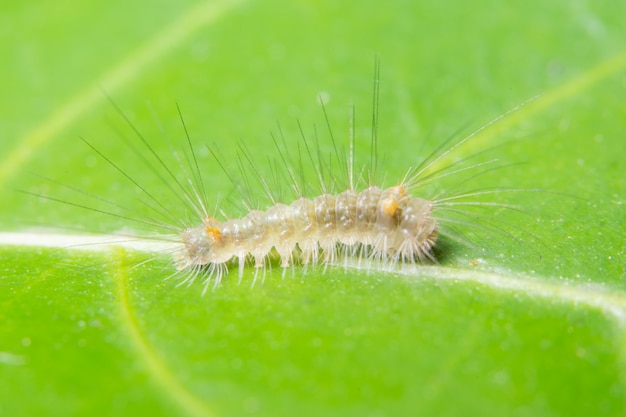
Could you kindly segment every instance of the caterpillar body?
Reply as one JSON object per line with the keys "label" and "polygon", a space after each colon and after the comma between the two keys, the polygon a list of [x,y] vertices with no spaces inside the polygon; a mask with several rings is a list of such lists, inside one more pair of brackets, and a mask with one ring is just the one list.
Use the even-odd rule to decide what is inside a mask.
{"label": "caterpillar body", "polygon": [[[119,107],[112,103],[156,164],[152,166],[142,152],[130,146],[161,180],[170,178],[165,192],[150,192],[91,143],[84,140],[98,155],[134,185],[143,195],[142,204],[150,213],[119,215],[119,210],[132,214],[130,209],[87,193],[80,194],[113,205],[115,209],[109,210],[68,202],[73,205],[165,230],[167,234],[152,235],[151,239],[175,244],[167,250],[172,254],[183,283],[191,283],[199,276],[204,276],[205,290],[212,281],[217,286],[227,272],[230,263],[238,262],[240,280],[247,263],[255,266],[255,281],[259,270],[265,270],[273,253],[277,253],[283,271],[295,265],[329,265],[344,257],[373,260],[391,266],[401,263],[437,263],[434,250],[441,235],[467,243],[464,233],[456,231],[455,226],[479,227],[495,230],[494,222],[484,221],[467,208],[512,208],[504,203],[480,201],[480,197],[516,190],[483,190],[452,194],[440,191],[430,195],[420,195],[424,185],[434,183],[445,177],[453,178],[460,173],[476,176],[498,167],[498,159],[468,163],[475,155],[449,163],[438,164],[456,149],[479,133],[525,104],[520,104],[450,146],[448,141],[419,164],[409,168],[401,181],[387,187],[373,179],[377,170],[378,88],[378,65],[375,74],[373,115],[369,165],[356,169],[354,160],[355,136],[351,125],[349,148],[343,159],[335,144],[325,106],[321,103],[334,151],[334,159],[348,176],[347,185],[341,188],[328,167],[324,168],[321,148],[312,151],[303,132],[302,137],[309,163],[315,168],[321,191],[316,195],[304,191],[309,185],[303,175],[300,184],[296,184],[296,172],[303,164],[303,157],[290,165],[287,150],[274,140],[285,177],[291,179],[296,193],[292,199],[277,198],[250,155],[245,149],[237,164],[242,174],[245,161],[252,167],[253,175],[265,190],[271,203],[260,209],[258,204],[243,201],[246,211],[241,217],[220,219],[206,208],[208,203],[200,168],[180,110],[179,115],[187,138],[186,165],[174,154],[186,181],[178,178]],[[193,223],[176,217],[167,206],[172,192],[197,220]],[[248,179],[238,180],[213,151],[209,149],[218,164],[244,197],[250,194],[251,187]]]}
{"label": "caterpillar body", "polygon": [[[410,167],[399,184],[388,187],[380,187],[371,181],[373,166],[363,168],[361,177],[370,178],[362,190],[354,183],[354,136],[350,138],[350,151],[345,166],[348,172],[349,184],[342,192],[330,192],[329,184],[321,184],[322,194],[310,198],[301,190],[304,186],[296,187],[298,197],[289,202],[274,196],[269,185],[263,179],[258,180],[265,186],[271,205],[264,210],[253,209],[254,203],[244,204],[249,211],[241,217],[221,221],[207,213],[199,196],[203,194],[195,189],[186,195],[189,202],[195,195],[198,202],[193,209],[203,217],[198,224],[185,228],[178,238],[182,243],[174,256],[178,271],[192,271],[185,281],[192,282],[201,271],[208,271],[207,285],[214,276],[216,286],[228,270],[228,264],[233,260],[238,263],[240,280],[246,263],[252,263],[257,271],[265,268],[271,253],[276,252],[284,269],[291,267],[297,262],[303,265],[332,264],[341,258],[350,256],[374,261],[382,265],[392,266],[398,263],[437,263],[434,249],[441,233],[440,224],[447,225],[443,233],[450,238],[468,243],[462,233],[455,232],[454,225],[489,228],[495,231],[493,222],[489,227],[477,220],[481,216],[462,210],[468,207],[513,208],[504,203],[476,201],[477,197],[505,192],[529,190],[481,190],[449,195],[440,192],[430,199],[412,195],[421,187],[445,177],[476,171],[478,175],[495,166],[499,159],[467,164],[465,160],[454,162],[437,169],[433,167],[460,146],[497,121],[519,108],[521,104],[440,152],[432,154],[419,165]],[[373,133],[371,152],[375,152],[377,134]],[[287,166],[288,177],[294,178],[291,167]],[[225,173],[237,184],[228,173],[229,169],[220,163]],[[321,183],[324,175],[316,166]],[[251,155],[245,154],[244,159],[250,161]],[[257,168],[251,163],[256,174],[260,175]],[[277,143],[277,153],[283,153]]]}
{"label": "caterpillar body", "polygon": [[182,234],[184,249],[178,260],[179,269],[209,264],[213,269],[235,257],[241,266],[250,254],[254,259],[256,268],[264,268],[264,261],[274,247],[278,253],[283,267],[289,267],[293,261],[294,253],[299,247],[299,258],[303,264],[318,263],[320,255],[326,263],[335,261],[337,253],[355,247],[360,250],[371,249],[373,258],[397,261],[434,260],[432,249],[438,236],[437,222],[432,216],[432,202],[409,196],[405,187],[399,185],[387,189],[371,186],[360,192],[350,189],[337,195],[325,194],[312,199],[301,198],[288,205],[277,203],[264,212],[255,210],[240,219],[233,219],[221,222],[212,217],[206,217],[200,226],[186,229]]}

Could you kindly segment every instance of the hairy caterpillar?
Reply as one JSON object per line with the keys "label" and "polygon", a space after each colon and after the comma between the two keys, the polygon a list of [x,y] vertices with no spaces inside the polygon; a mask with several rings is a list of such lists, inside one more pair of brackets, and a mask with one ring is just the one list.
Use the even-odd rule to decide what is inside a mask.
{"label": "hairy caterpillar", "polygon": [[[296,161],[290,160],[287,149],[274,140],[284,178],[292,180],[295,197],[290,199],[279,197],[269,182],[263,177],[249,152],[244,151],[237,164],[240,174],[239,179],[215,152],[211,151],[225,173],[245,197],[252,188],[242,166],[247,163],[257,181],[266,191],[270,203],[261,208],[249,201],[245,202],[246,214],[234,219],[226,213],[220,221],[217,214],[208,211],[209,201],[194,149],[179,109],[180,118],[187,135],[187,166],[178,159],[181,171],[185,172],[185,182],[179,179],[122,111],[117,109],[139,139],[143,148],[170,180],[180,202],[188,207],[196,220],[192,222],[176,219],[165,202],[160,200],[89,142],[84,142],[144,194],[144,204],[152,214],[139,218],[135,215],[122,217],[147,225],[164,228],[169,233],[156,238],[176,244],[170,249],[180,274],[187,274],[183,282],[192,283],[200,274],[205,274],[205,286],[212,281],[218,285],[228,270],[229,263],[238,263],[240,279],[246,263],[252,264],[257,271],[266,269],[268,257],[277,253],[281,267],[288,268],[297,263],[305,265],[330,264],[345,256],[374,260],[392,266],[400,262],[420,263],[437,262],[433,250],[441,234],[462,240],[464,236],[452,232],[453,228],[441,229],[442,224],[450,223],[471,224],[445,214],[452,213],[467,217],[471,214],[462,210],[463,206],[495,206],[509,208],[505,204],[465,201],[475,196],[493,194],[487,191],[437,195],[428,198],[419,194],[421,187],[439,179],[490,167],[498,160],[466,163],[469,158],[450,163],[441,168],[435,166],[458,147],[510,112],[504,114],[456,143],[441,148],[420,164],[409,168],[401,180],[388,187],[376,181],[378,136],[378,91],[379,69],[376,65],[370,163],[355,169],[354,145],[355,135],[351,132],[348,151],[343,159],[331,133],[334,157],[349,178],[342,188],[332,176],[319,147],[313,150],[303,133],[301,150]],[[306,185],[307,179],[298,180],[298,167],[305,161],[313,166],[322,191],[314,195]],[[94,209],[99,212],[122,216],[105,210]],[[326,109],[322,106],[327,123]]]}

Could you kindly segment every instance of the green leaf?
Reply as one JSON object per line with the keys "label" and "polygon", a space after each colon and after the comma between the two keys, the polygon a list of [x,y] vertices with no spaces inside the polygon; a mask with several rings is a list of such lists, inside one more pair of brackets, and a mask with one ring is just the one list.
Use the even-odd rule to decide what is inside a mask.
{"label": "green leaf", "polygon": [[[53,415],[355,415],[617,416],[626,413],[626,300],[624,134],[626,52],[622,35],[626,5],[616,1],[588,4],[565,2],[359,2],[223,1],[205,2],[69,4],[48,1],[7,3],[0,18],[2,45],[0,124],[0,414],[10,416]],[[203,144],[211,146],[225,166],[237,167],[238,144],[243,142],[265,175],[273,171],[263,163],[278,156],[270,135],[282,132],[289,150],[302,146],[300,126],[308,139],[318,134],[324,153],[331,147],[318,95],[325,94],[329,124],[339,145],[347,147],[352,104],[355,109],[356,150],[362,161],[368,160],[374,59],[381,57],[379,128],[380,163],[389,186],[452,136],[456,141],[531,98],[537,97],[478,133],[444,159],[450,164],[478,153],[478,162],[498,158],[506,168],[444,179],[423,192],[501,190],[479,200],[521,208],[521,212],[485,205],[477,207],[477,228],[468,223],[458,226],[474,244],[443,237],[438,250],[439,264],[386,271],[379,265],[287,269],[284,277],[276,265],[253,285],[254,268],[247,268],[240,284],[236,269],[203,296],[201,282],[182,287],[168,256],[138,253],[118,247],[50,247],[60,233],[142,231],[140,225],[120,218],[36,197],[32,193],[118,213],[142,215],[141,192],[79,139],[89,142],[181,215],[185,208],[168,199],[163,183],[130,149],[124,138],[141,144],[107,97],[112,99],[169,165],[178,166],[162,129],[180,149],[185,146],[178,105],[194,144],[211,202],[230,212],[233,185]],[[129,208],[125,211],[71,190],[62,183]],[[287,189],[292,181],[280,176],[279,183]],[[505,193],[511,189],[543,192]]]}

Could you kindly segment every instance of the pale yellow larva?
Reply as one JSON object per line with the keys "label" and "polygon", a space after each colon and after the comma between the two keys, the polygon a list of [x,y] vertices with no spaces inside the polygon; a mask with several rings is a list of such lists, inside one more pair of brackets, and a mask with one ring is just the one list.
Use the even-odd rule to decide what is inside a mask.
{"label": "pale yellow larva", "polygon": [[[240,280],[246,264],[254,265],[257,273],[266,269],[270,255],[274,252],[278,254],[280,265],[284,270],[295,265],[328,265],[336,262],[340,257],[349,256],[377,261],[380,265],[392,266],[399,263],[421,263],[436,262],[434,248],[441,233],[457,239],[450,230],[440,227],[447,222],[471,226],[469,221],[452,219],[439,213],[452,212],[464,214],[462,206],[483,205],[477,201],[465,202],[467,197],[518,190],[501,190],[430,197],[420,195],[421,187],[441,178],[491,166],[496,160],[467,164],[450,163],[441,167],[435,166],[458,147],[495,122],[521,106],[509,111],[458,142],[433,154],[419,165],[408,169],[403,179],[392,186],[386,187],[372,180],[377,150],[378,68],[376,64],[370,164],[359,173],[360,181],[355,180],[354,153],[354,134],[350,135],[349,151],[346,160],[340,162],[348,176],[347,185],[342,190],[325,185],[321,168],[315,167],[322,192],[316,195],[304,192],[295,185],[296,197],[290,200],[277,199],[270,195],[271,204],[260,210],[252,204],[244,204],[248,211],[242,217],[220,220],[206,209],[209,207],[194,149],[187,135],[190,156],[187,167],[179,161],[180,168],[187,173],[187,181],[181,183],[147,141],[119,108],[113,104],[135,133],[147,152],[172,183],[169,189],[191,212],[197,219],[194,224],[175,218],[167,207],[168,202],[159,200],[120,167],[89,143],[90,147],[150,200],[148,207],[151,214],[144,216],[118,214],[76,203],[71,204],[123,218],[166,231],[167,235],[156,236],[157,240],[175,243],[170,249],[183,282],[190,283],[202,275],[206,288],[210,283],[219,284],[233,262],[238,265]],[[294,168],[285,163],[285,151],[275,141],[276,150],[285,166],[285,177],[294,180]],[[212,153],[234,185],[239,185],[219,157]],[[486,202],[485,206],[508,207],[496,202]],[[334,156],[337,161],[341,159],[333,140]],[[307,149],[311,165],[320,164],[311,157],[312,152]],[[265,179],[259,180],[266,189],[272,189]],[[243,160],[251,160],[251,154],[244,152]],[[255,177],[261,175],[251,161]],[[327,123],[326,109],[322,106]],[[303,164],[301,158],[295,165]]]}
{"label": "pale yellow larva", "polygon": [[[433,174],[430,169],[458,147],[495,122],[521,106],[521,105],[497,118],[465,138],[431,157],[418,166],[409,168],[404,178],[396,185],[384,188],[371,184],[359,190],[354,184],[353,156],[351,151],[345,165],[348,169],[349,189],[336,193],[325,192],[314,197],[302,196],[291,201],[275,202],[264,210],[250,210],[244,216],[221,221],[206,213],[196,225],[184,229],[180,236],[182,245],[174,256],[179,271],[191,271],[188,280],[194,280],[199,271],[207,271],[206,282],[213,280],[217,285],[228,270],[228,264],[233,261],[238,262],[240,279],[246,263],[253,264],[257,271],[266,268],[266,260],[273,251],[277,252],[282,268],[292,267],[295,261],[302,265],[332,264],[341,256],[350,255],[377,261],[382,265],[391,266],[401,262],[418,263],[437,262],[433,249],[440,233],[439,223],[455,220],[436,215],[437,211],[460,211],[459,206],[482,205],[479,201],[463,202],[462,198],[494,193],[526,191],[530,190],[497,190],[438,197],[430,200],[412,194],[422,186],[439,178],[486,167],[498,160],[493,160],[461,166],[450,164]],[[485,206],[510,207],[496,202],[486,202]],[[204,204],[199,200],[195,212],[202,212]],[[376,147],[374,134],[372,149]],[[194,190],[196,196],[203,194]]]}
{"label": "pale yellow larva", "polygon": [[[434,260],[432,249],[438,236],[437,222],[432,216],[432,202],[409,196],[405,187],[400,185],[385,189],[372,186],[360,192],[348,190],[337,195],[325,194],[312,199],[301,198],[288,205],[277,203],[265,211],[252,211],[244,217],[220,222],[211,217],[206,217],[199,226],[184,230],[182,234],[183,249],[178,257],[178,268],[183,269],[203,265],[223,264],[236,257],[242,266],[249,255],[253,256],[255,268],[263,268],[265,259],[273,248],[279,253],[282,268],[289,267],[297,250],[302,264],[317,263],[320,258],[325,262],[335,261],[337,252],[345,252],[345,247],[357,245],[371,250],[371,258],[395,261]],[[221,272],[221,268],[211,268]]]}

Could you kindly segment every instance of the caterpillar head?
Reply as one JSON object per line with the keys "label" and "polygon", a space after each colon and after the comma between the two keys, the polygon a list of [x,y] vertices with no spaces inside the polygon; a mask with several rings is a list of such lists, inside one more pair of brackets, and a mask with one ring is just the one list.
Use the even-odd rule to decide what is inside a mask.
{"label": "caterpillar head", "polygon": [[216,257],[216,253],[215,248],[220,245],[223,237],[221,231],[221,223],[214,218],[208,216],[199,227],[185,229],[182,234],[182,240],[184,245],[184,249],[177,259],[177,268],[180,270],[192,266],[206,265],[211,263],[220,262]]}

